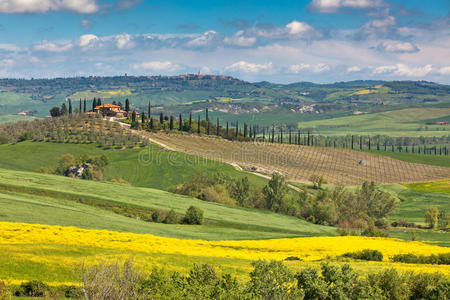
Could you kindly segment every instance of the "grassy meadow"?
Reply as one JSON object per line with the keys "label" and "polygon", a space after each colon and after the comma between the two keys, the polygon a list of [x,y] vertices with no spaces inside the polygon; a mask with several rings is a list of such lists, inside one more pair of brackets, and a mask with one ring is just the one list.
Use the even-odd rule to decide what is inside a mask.
{"label": "grassy meadow", "polygon": [[445,117],[446,119],[450,114],[450,108],[446,107],[439,108],[435,107],[423,107],[421,108],[409,108],[384,112],[366,114],[362,114],[325,120],[304,122],[298,124],[299,128],[313,128],[315,133],[328,136],[353,134],[358,135],[379,135],[402,136],[416,137],[423,136],[439,136],[448,135],[450,128],[444,125],[427,125],[426,120]]}

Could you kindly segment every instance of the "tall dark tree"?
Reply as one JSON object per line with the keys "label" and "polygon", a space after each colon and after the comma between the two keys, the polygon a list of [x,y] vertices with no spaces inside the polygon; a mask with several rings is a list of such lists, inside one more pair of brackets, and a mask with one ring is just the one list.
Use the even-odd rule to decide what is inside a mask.
{"label": "tall dark tree", "polygon": [[265,141],[265,127],[263,127],[263,141]]}
{"label": "tall dark tree", "polygon": [[219,136],[220,134],[220,129],[219,118],[217,117],[216,131],[216,135]]}
{"label": "tall dark tree", "polygon": [[84,99],[83,104],[83,112],[86,113],[86,108],[87,110],[86,103],[86,99]]}
{"label": "tall dark tree", "polygon": [[226,125],[226,138],[230,137],[229,136],[229,124],[227,120]]}
{"label": "tall dark tree", "polygon": [[136,121],[136,113],[133,109],[132,116],[132,122],[135,123]]}
{"label": "tall dark tree", "polygon": [[283,144],[283,128],[281,125],[280,130],[280,143]]}
{"label": "tall dark tree", "polygon": [[360,150],[362,150],[362,136],[360,136]]}
{"label": "tall dark tree", "polygon": [[160,114],[160,124],[163,124],[164,122],[164,116],[162,111]]}
{"label": "tall dark tree", "polygon": [[189,117],[189,122],[188,125],[189,123],[188,127],[190,132],[192,129],[192,112],[190,112]]}
{"label": "tall dark tree", "polygon": [[237,120],[236,122],[236,126],[235,137],[238,137],[239,131],[239,124]]}
{"label": "tall dark tree", "polygon": [[97,106],[103,105],[102,104],[101,100],[99,97],[97,100]]}
{"label": "tall dark tree", "polygon": [[292,143],[291,130],[289,130],[289,144],[293,144]]}
{"label": "tall dark tree", "polygon": [[244,130],[243,128],[244,131],[243,133],[244,137],[244,141],[246,139],[247,135],[247,125],[244,121]]}
{"label": "tall dark tree", "polygon": [[125,102],[125,111],[128,112],[130,111],[130,103],[128,97]]}
{"label": "tall dark tree", "polygon": [[70,116],[72,113],[72,103],[71,99],[68,99],[69,105],[69,107],[68,112]]}
{"label": "tall dark tree", "polygon": [[61,107],[61,115],[67,115],[67,107],[65,103],[63,103]]}
{"label": "tall dark tree", "polygon": [[97,101],[95,97],[94,97],[92,105],[92,111],[94,111],[97,106]]}
{"label": "tall dark tree", "polygon": [[182,131],[183,130],[182,117],[180,112],[179,117],[179,131]]}
{"label": "tall dark tree", "polygon": [[79,113],[82,113],[82,101],[80,98],[79,103]]}
{"label": "tall dark tree", "polygon": [[354,149],[354,137],[352,134],[351,141],[351,149]]}
{"label": "tall dark tree", "polygon": [[145,124],[146,120],[145,112],[142,112],[141,117],[141,123],[144,124]]}
{"label": "tall dark tree", "polygon": [[122,111],[123,109],[123,105],[119,100],[118,105]]}
{"label": "tall dark tree", "polygon": [[151,104],[149,100],[148,105],[148,116],[150,119],[151,115]]}
{"label": "tall dark tree", "polygon": [[200,113],[198,116],[198,120],[197,125],[198,123],[197,133],[200,134],[201,132],[201,126]]}
{"label": "tall dark tree", "polygon": [[153,131],[154,127],[153,119],[150,115],[149,119],[150,117],[149,125],[150,129],[152,129]]}
{"label": "tall dark tree", "polygon": [[170,117],[169,125],[169,129],[172,130],[174,129],[174,119],[172,115]]}
{"label": "tall dark tree", "polygon": [[206,114],[207,130],[207,135],[210,135],[210,126],[209,117],[208,108],[206,108]]}
{"label": "tall dark tree", "polygon": [[307,135],[307,145],[310,146],[310,131],[308,128]]}

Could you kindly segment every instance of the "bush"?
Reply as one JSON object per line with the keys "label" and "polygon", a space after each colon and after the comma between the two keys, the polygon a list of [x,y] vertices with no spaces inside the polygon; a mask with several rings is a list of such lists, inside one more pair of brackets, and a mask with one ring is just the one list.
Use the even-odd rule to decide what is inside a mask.
{"label": "bush", "polygon": [[9,141],[8,137],[3,135],[0,135],[0,145],[8,143]]}
{"label": "bush", "polygon": [[64,296],[67,298],[75,299],[79,299],[83,298],[83,291],[81,287],[74,286],[70,286],[66,288],[64,292]]}
{"label": "bush", "polygon": [[157,209],[152,212],[152,216],[151,217],[153,222],[160,223],[164,219],[162,215],[163,215],[161,210],[160,210]]}
{"label": "bush", "polygon": [[48,289],[47,285],[39,281],[33,280],[34,281],[23,282],[13,295],[17,296],[40,297],[43,297]]}
{"label": "bush", "polygon": [[203,211],[199,208],[194,206],[190,206],[187,210],[185,216],[182,223],[194,225],[199,225],[203,223]]}
{"label": "bush", "polygon": [[392,259],[394,262],[398,262],[416,264],[431,264],[446,265],[450,265],[450,253],[442,253],[435,255],[433,254],[428,256],[411,254],[407,253],[409,254],[402,254],[394,255]]}
{"label": "bush", "polygon": [[6,284],[2,281],[0,281],[0,300],[5,300],[10,299],[9,296],[9,294],[7,290]]}
{"label": "bush", "polygon": [[178,223],[178,217],[176,213],[172,208],[167,214],[163,222],[167,224],[174,224]]}
{"label": "bush", "polygon": [[364,250],[357,252],[351,252],[343,254],[342,256],[351,258],[356,259],[371,261],[382,261],[383,257],[382,253],[378,250],[364,249]]}

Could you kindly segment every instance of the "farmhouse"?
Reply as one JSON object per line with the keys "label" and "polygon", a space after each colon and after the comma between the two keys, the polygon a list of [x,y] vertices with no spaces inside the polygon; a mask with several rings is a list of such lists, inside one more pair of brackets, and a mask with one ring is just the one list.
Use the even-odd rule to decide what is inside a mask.
{"label": "farmhouse", "polygon": [[[122,110],[120,106],[112,104],[102,104],[104,105],[96,106],[94,109],[94,113],[99,114],[101,114],[105,116],[122,118],[123,117],[127,117],[130,112],[129,112]],[[140,113],[136,112],[137,116]]]}

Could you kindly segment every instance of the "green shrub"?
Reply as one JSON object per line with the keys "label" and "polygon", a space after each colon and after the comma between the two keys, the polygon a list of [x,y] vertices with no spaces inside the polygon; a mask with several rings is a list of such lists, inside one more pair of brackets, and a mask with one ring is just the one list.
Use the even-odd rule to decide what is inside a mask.
{"label": "green shrub", "polygon": [[428,256],[411,254],[402,254],[394,255],[392,259],[394,262],[398,262],[416,264],[428,264],[449,265],[450,263],[450,253],[442,253],[435,255],[433,254]]}
{"label": "green shrub", "polygon": [[83,294],[82,288],[77,286],[69,286],[65,289],[64,294],[64,295],[66,298],[75,299],[79,299],[83,298],[84,295]]}
{"label": "green shrub", "polygon": [[351,252],[343,254],[342,256],[351,258],[356,259],[371,261],[382,261],[383,257],[382,253],[378,250],[364,249],[364,250],[356,252]]}
{"label": "green shrub", "polygon": [[167,224],[174,224],[178,223],[178,217],[176,213],[172,208],[167,214],[163,222]]}
{"label": "green shrub", "polygon": [[8,137],[4,135],[1,135],[0,138],[0,145],[8,143],[9,141]]}
{"label": "green shrub", "polygon": [[14,295],[17,296],[39,297],[43,297],[48,289],[47,285],[39,281],[33,280],[34,281],[23,282],[18,289],[18,290],[15,291]]}
{"label": "green shrub", "polygon": [[190,206],[187,210],[185,216],[183,220],[184,223],[194,225],[199,225],[203,223],[203,211],[199,208],[194,206]]}

